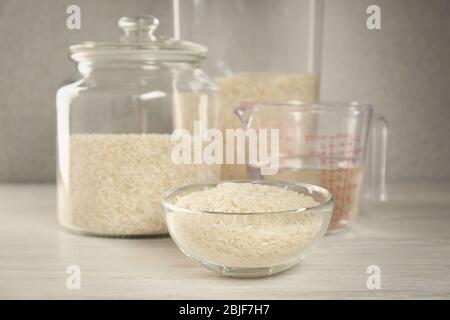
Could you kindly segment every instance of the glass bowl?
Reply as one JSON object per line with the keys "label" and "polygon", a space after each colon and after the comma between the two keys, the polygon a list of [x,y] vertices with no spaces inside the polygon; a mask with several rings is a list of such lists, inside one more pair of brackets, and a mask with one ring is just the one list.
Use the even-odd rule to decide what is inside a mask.
{"label": "glass bowl", "polygon": [[[179,248],[185,255],[210,269],[223,275],[235,277],[258,277],[272,275],[288,269],[300,262],[323,236],[329,224],[333,208],[333,198],[329,191],[321,187],[309,184],[301,183],[274,181],[223,181],[216,184],[195,184],[173,189],[163,194],[161,202],[164,209],[166,222],[170,235]],[[299,208],[295,210],[272,212],[234,213],[217,212],[194,210],[176,206],[177,199],[190,193],[216,187],[220,184],[229,182],[236,183],[250,183],[280,187],[310,196],[320,204],[310,208]]]}

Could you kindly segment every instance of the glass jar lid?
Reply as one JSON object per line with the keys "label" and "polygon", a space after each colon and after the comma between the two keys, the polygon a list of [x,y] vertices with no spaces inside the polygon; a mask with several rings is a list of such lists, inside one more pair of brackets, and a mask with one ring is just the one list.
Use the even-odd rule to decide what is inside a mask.
{"label": "glass jar lid", "polygon": [[124,34],[118,42],[94,42],[90,41],[75,45],[70,47],[71,54],[71,58],[77,62],[88,61],[113,60],[130,61],[170,61],[189,62],[198,61],[206,57],[207,47],[190,42],[156,36],[155,31],[159,25],[159,21],[156,17],[149,15],[145,16],[127,17],[122,17],[118,23],[119,27],[123,30]]}

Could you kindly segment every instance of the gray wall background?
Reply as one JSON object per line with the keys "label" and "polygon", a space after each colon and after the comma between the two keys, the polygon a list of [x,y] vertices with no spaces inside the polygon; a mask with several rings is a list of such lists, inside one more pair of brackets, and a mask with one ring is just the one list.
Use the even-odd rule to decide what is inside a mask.
{"label": "gray wall background", "polygon": [[[423,179],[450,180],[450,0],[373,0],[326,0],[321,91],[323,100],[353,100],[372,103],[390,122],[390,138],[388,162],[389,180],[418,180]],[[68,59],[68,46],[86,40],[116,39],[120,34],[115,22],[123,15],[152,13],[161,19],[160,33],[172,35],[172,5],[170,0],[71,0],[0,0],[0,182],[53,182],[55,177],[55,92],[60,85],[74,70],[75,65]],[[382,11],[382,30],[370,31],[365,27],[366,9],[369,4],[378,4]],[[82,11],[82,30],[68,30],[65,26],[67,5],[78,4]]]}

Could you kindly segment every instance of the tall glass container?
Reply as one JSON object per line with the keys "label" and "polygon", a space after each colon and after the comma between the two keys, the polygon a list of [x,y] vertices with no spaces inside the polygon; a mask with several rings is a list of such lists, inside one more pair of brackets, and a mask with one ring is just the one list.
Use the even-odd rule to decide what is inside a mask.
{"label": "tall glass container", "polygon": [[[220,99],[221,103],[220,120],[222,129],[240,127],[239,119],[233,114],[233,109],[243,102],[285,102],[300,101],[306,103],[317,101],[319,97],[319,87],[323,15],[323,0],[181,0],[174,0],[175,35],[204,44],[209,48],[210,59],[205,65],[206,70],[214,77],[220,88]],[[222,179],[245,179],[245,166],[225,165],[222,169]],[[303,124],[306,131],[313,125],[311,119],[304,119]]]}
{"label": "tall glass container", "polygon": [[194,120],[200,121],[203,127],[217,127],[218,112],[217,87],[199,67],[206,54],[206,48],[197,44],[171,39],[160,38],[154,34],[159,21],[151,16],[121,18],[118,25],[125,32],[119,42],[86,42],[71,47],[71,58],[77,63],[79,73],[76,79],[59,89],[57,95],[58,192],[58,215],[60,223],[66,228],[83,233],[107,236],[140,236],[167,234],[159,197],[168,189],[195,181],[199,183],[218,180],[219,171],[214,166],[202,165],[174,164],[171,157],[172,146],[171,133],[176,129],[186,129],[192,133]]}

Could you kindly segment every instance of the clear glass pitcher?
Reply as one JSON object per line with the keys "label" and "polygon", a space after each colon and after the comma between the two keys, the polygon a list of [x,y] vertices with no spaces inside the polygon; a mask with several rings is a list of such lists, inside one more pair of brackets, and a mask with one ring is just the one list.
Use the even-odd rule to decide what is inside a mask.
{"label": "clear glass pitcher", "polygon": [[[307,102],[317,102],[319,98],[321,59],[322,55],[323,0],[263,0],[253,1],[231,0],[174,0],[174,31],[183,38],[207,45],[211,59],[205,61],[204,68],[215,80],[219,87],[220,109],[219,123],[222,130],[240,128],[240,123],[231,111],[243,101],[270,101],[287,102],[295,100]],[[221,179],[245,179],[245,168],[226,164],[222,166]]]}
{"label": "clear glass pitcher", "polygon": [[279,129],[279,147],[276,153],[270,152],[271,157],[278,157],[279,170],[275,175],[263,175],[261,170],[268,163],[247,164],[247,173],[251,179],[272,180],[287,180],[315,184],[327,188],[332,192],[335,202],[335,206],[329,231],[337,230],[348,225],[356,216],[359,210],[359,202],[363,181],[363,174],[367,179],[367,197],[384,201],[386,197],[385,179],[386,163],[387,123],[382,116],[374,113],[371,106],[354,103],[282,104],[258,103],[237,107],[235,111],[246,129]]}

